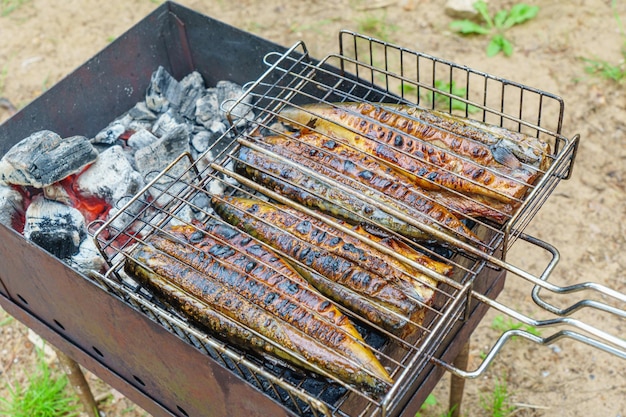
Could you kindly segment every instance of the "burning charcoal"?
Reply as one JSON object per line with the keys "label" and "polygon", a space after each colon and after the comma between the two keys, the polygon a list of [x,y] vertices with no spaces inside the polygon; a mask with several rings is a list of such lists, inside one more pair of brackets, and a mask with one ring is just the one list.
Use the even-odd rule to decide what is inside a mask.
{"label": "burning charcoal", "polygon": [[82,168],[91,163],[97,158],[97,152],[88,139],[82,136],[75,136],[63,139],[54,132],[44,130],[35,133],[21,141],[8,151],[0,161],[0,179],[11,184],[30,186],[41,188],[61,180],[74,173],[79,172]]}
{"label": "burning charcoal", "polygon": [[215,119],[207,129],[201,129],[197,132],[193,134],[191,141],[193,148],[199,153],[203,153],[217,140],[226,132],[228,128],[224,122]]}
{"label": "burning charcoal", "polygon": [[67,263],[76,270],[86,275],[91,271],[95,271],[99,272],[102,271],[105,265],[105,261],[96,246],[92,238],[86,238],[81,242],[78,252],[71,257]]}
{"label": "burning charcoal", "polygon": [[[226,112],[230,109],[233,122],[238,125],[245,124],[246,120],[252,120],[254,116],[251,110],[251,96],[249,95],[244,98],[241,103],[234,107],[236,101],[240,99],[244,94],[242,87],[230,81],[219,81],[216,86],[217,94],[217,98],[220,105],[224,110],[221,113],[222,118],[226,119]],[[238,119],[244,119],[240,122],[237,122]]]}
{"label": "burning charcoal", "polygon": [[150,84],[147,89],[145,100],[148,108],[158,113],[166,112],[170,107],[179,108],[182,98],[182,90],[180,87],[178,82],[161,66],[152,75]]}
{"label": "burning charcoal", "polygon": [[182,90],[182,100],[180,104],[179,113],[188,120],[194,120],[197,100],[206,94],[205,84],[200,73],[195,71],[182,79],[179,83]]}
{"label": "burning charcoal", "polygon": [[145,102],[139,102],[130,110],[129,110],[128,114],[133,120],[138,121],[144,121],[153,122],[157,119],[157,115],[152,111],[148,108]]}
{"label": "burning charcoal", "polygon": [[102,144],[111,145],[115,143],[122,135],[127,129],[126,125],[118,121],[115,121],[109,125],[104,129],[97,134],[92,141],[95,144]]}
{"label": "burning charcoal", "polygon": [[0,222],[8,227],[13,227],[13,223],[16,221],[17,217],[23,213],[23,199],[21,193],[6,185],[0,184]]}
{"label": "burning charcoal", "polygon": [[49,252],[61,259],[67,258],[78,253],[81,242],[87,234],[84,216],[77,210],[64,204],[46,199],[42,196],[36,196],[26,211],[26,222],[24,230],[24,236]]}
{"label": "burning charcoal", "polygon": [[158,138],[149,131],[145,129],[140,129],[130,136],[128,140],[127,139],[127,144],[132,148],[137,149],[142,148],[158,141]]}
{"label": "burning charcoal", "polygon": [[173,109],[170,109],[164,113],[160,115],[154,124],[152,130],[153,134],[158,137],[162,137],[168,134],[173,131],[180,126],[185,126],[186,124],[184,119]]}
{"label": "burning charcoal", "polygon": [[144,175],[152,171],[160,171],[167,167],[167,165],[184,152],[189,152],[189,134],[186,126],[180,125],[165,136],[161,138],[156,142],[146,147],[137,150],[135,154],[135,162],[138,169]]}
{"label": "burning charcoal", "polygon": [[75,190],[80,197],[86,199],[95,198],[103,200],[112,205],[116,203],[121,197],[135,195],[144,185],[143,178],[140,173],[134,170],[124,151],[121,146],[116,145],[109,148],[100,154],[96,161],[84,172],[76,179],[75,186]]}
{"label": "burning charcoal", "polygon": [[210,129],[211,124],[215,121],[221,121],[220,106],[216,89],[208,89],[207,94],[198,100],[196,104],[195,115],[196,123]]}
{"label": "burning charcoal", "polygon": [[45,198],[49,200],[56,201],[67,205],[72,206],[72,201],[70,196],[66,190],[61,183],[55,183],[48,186],[43,187],[43,193]]}

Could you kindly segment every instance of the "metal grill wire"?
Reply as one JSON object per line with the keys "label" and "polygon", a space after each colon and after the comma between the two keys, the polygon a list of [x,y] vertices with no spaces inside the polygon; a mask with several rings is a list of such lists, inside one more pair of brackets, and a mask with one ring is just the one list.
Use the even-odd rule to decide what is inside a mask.
{"label": "metal grill wire", "polygon": [[[154,194],[159,197],[146,198],[144,193],[127,203],[127,207],[142,207],[126,217],[127,224],[116,227],[108,225],[104,231],[97,233],[100,246],[111,261],[111,270],[99,281],[104,281],[108,289],[133,305],[140,304],[140,309],[153,317],[157,316],[160,323],[167,322],[166,327],[176,329],[175,333],[189,339],[189,333],[197,337],[198,331],[188,324],[183,324],[177,314],[161,304],[156,304],[153,297],[124,274],[123,269],[123,257],[135,242],[149,242],[149,236],[155,233],[168,234],[167,225],[173,222],[196,225],[182,218],[180,212],[187,207],[194,207],[198,213],[213,220],[217,220],[213,213],[193,204],[198,195],[205,194],[208,182],[225,181],[216,171],[199,172],[194,169],[180,169],[179,165],[188,158],[181,158],[161,174],[157,175],[149,186],[147,194]],[[376,355],[388,365],[394,378],[398,378],[407,372],[414,376],[417,369],[424,365],[428,356],[418,339],[411,343],[378,329],[388,340],[383,349],[378,351]],[[442,339],[451,326],[450,322],[460,313],[463,297],[459,297],[456,290],[451,289],[449,294],[440,288],[433,288],[439,295],[438,302],[442,306],[437,308],[425,306],[432,317],[422,327],[423,338],[431,338]],[[379,400],[335,380],[338,385],[343,385],[347,391],[367,401],[360,401],[365,407],[363,412],[381,410],[381,404]],[[342,404],[349,399],[349,395],[334,404],[333,415],[353,415],[354,404],[350,403],[350,414],[343,414]],[[279,374],[276,384],[283,389],[295,388],[297,393],[301,393],[304,388],[286,382]],[[235,363],[250,372],[249,362],[238,360],[244,358],[243,353],[237,353]],[[291,409],[306,413],[296,400],[287,403]],[[311,397],[307,409],[320,408],[317,397]],[[233,186],[231,192],[248,193],[245,189]],[[415,363],[417,358],[422,358],[420,367]],[[436,347],[438,343],[434,342],[426,346]],[[276,387],[268,384],[272,391],[277,391]],[[172,324],[172,317],[177,317],[177,322]],[[188,162],[193,168],[196,163]],[[444,312],[454,310],[454,314]],[[220,346],[220,342],[212,341]],[[201,333],[205,338],[211,339]]]}
{"label": "metal grill wire", "polygon": [[[167,225],[174,223],[184,223],[197,228],[196,222],[185,218],[183,211],[191,209],[196,219],[218,221],[213,212],[194,203],[199,196],[214,197],[209,190],[224,189],[226,193],[252,196],[260,193],[271,194],[271,190],[249,188],[231,180],[235,177],[245,183],[245,179],[239,178],[231,171],[241,144],[252,137],[237,134],[233,127],[201,158],[195,162],[187,155],[182,156],[151,181],[146,191],[131,200],[96,235],[99,246],[111,265],[109,272],[100,279],[112,291],[150,315],[187,340],[197,339],[198,330],[179,319],[177,314],[155,300],[151,295],[126,276],[123,270],[124,257],[135,242],[148,242],[154,233],[168,234]],[[372,323],[367,323],[371,331],[384,336],[386,342],[375,353],[388,368],[396,383],[385,398],[379,399],[336,380],[333,384],[344,387],[346,395],[331,403],[320,403],[320,393],[305,395],[306,407],[300,404],[303,387],[288,381],[279,373],[268,385],[275,394],[280,388],[290,393],[295,388],[294,401],[286,400],[286,405],[297,412],[306,414],[313,410],[332,410],[332,415],[355,415],[355,402],[352,397],[359,398],[356,415],[390,415],[393,401],[401,401],[412,380],[427,363],[428,359],[447,335],[455,321],[462,316],[473,278],[485,263],[462,252],[446,249],[443,256],[432,247],[423,246],[421,250],[430,256],[453,265],[455,270],[452,279],[426,270],[426,275],[440,281],[439,285],[429,284],[435,293],[436,304],[423,306],[428,315],[422,323],[414,323],[421,329],[419,338],[404,340],[385,331]],[[254,373],[255,358],[248,358],[241,352],[233,353],[237,365],[238,373]],[[279,76],[278,81],[271,84],[268,90],[275,90],[281,82],[289,84],[288,92],[297,91],[299,81]],[[275,91],[260,95],[254,107],[257,112],[261,103],[274,95]],[[256,128],[271,128],[261,112]],[[218,341],[213,341],[212,346],[224,346]],[[307,62],[304,67],[307,71],[311,69]],[[200,332],[207,341],[212,339]],[[292,68],[294,63],[286,60]],[[172,325],[174,316],[178,321]],[[208,352],[214,357],[216,352]]]}
{"label": "metal grill wire", "polygon": [[570,140],[561,134],[564,108],[564,104],[561,98],[550,93],[448,61],[349,31],[342,31],[339,35],[339,56],[330,56],[329,61],[339,65],[344,71],[355,73],[358,78],[365,79],[393,96],[400,96],[403,102],[415,104],[423,108],[435,109],[503,127],[513,131],[536,137],[549,144],[552,152],[549,156],[549,167],[538,182],[533,185],[522,204],[508,220],[502,229],[504,234],[503,256],[529,223],[559,181],[570,177],[579,141],[578,134]]}
{"label": "metal grill wire", "polygon": [[[222,190],[227,194],[270,197],[282,203],[279,195],[232,172],[233,167],[238,161],[238,152],[241,146],[258,144],[258,133],[285,134],[275,123],[277,114],[287,103],[291,105],[312,100],[339,101],[362,97],[375,101],[401,100],[391,93],[344,74],[340,76],[323,66],[337,57],[331,57],[321,65],[313,64],[305,53],[294,49],[285,55],[267,58],[272,69],[247,89],[252,100],[248,105],[254,110],[253,129],[246,132],[233,127],[201,158],[194,162],[189,156],[182,156],[147,186],[158,198],[135,197],[97,233],[96,237],[103,252],[110,261],[111,269],[103,279],[110,280],[109,286],[123,285],[117,293],[127,300],[129,291],[145,304],[141,308],[155,310],[160,314],[168,308],[157,304],[125,276],[122,270],[124,253],[136,241],[146,239],[154,232],[166,233],[164,227],[173,222],[193,224],[180,213],[192,207],[195,216],[204,222],[218,220],[213,212],[194,203],[198,196],[215,197],[213,190]],[[373,332],[383,334],[387,341],[376,353],[390,370],[395,382],[385,397],[375,398],[337,381],[333,385],[343,386],[347,394],[331,402],[325,401],[320,393],[308,391],[302,384],[288,380],[282,372],[264,378],[268,385],[252,383],[266,393],[286,391],[289,395],[279,396],[288,407],[298,413],[317,415],[392,415],[412,390],[411,382],[429,360],[454,323],[463,318],[468,309],[470,297],[477,297],[471,290],[473,281],[486,264],[483,258],[470,251],[459,250],[453,245],[442,251],[430,245],[421,245],[420,250],[436,259],[447,262],[455,268],[451,279],[428,270],[419,270],[430,279],[439,283],[435,288],[437,303],[425,307],[430,317],[421,324],[422,330],[420,337],[411,341],[399,339],[370,323]],[[537,186],[541,194],[538,198],[545,198],[560,179],[569,176],[577,140],[569,141],[554,133],[554,150],[561,148],[561,154],[550,155],[553,161],[545,176],[555,175],[555,179],[548,182],[545,190]],[[482,230],[480,235],[488,238],[487,252],[495,252],[507,238],[505,230],[484,222],[476,221],[475,230]],[[257,375],[258,361],[239,352],[231,346],[225,346],[229,358],[234,357],[239,373]],[[183,321],[174,333],[188,339],[199,331]],[[478,296],[480,301],[520,318],[518,314]],[[550,135],[543,127],[535,126],[536,135]],[[224,345],[199,332],[202,337],[219,347]],[[365,240],[367,244],[380,249],[375,243]],[[322,219],[341,229],[342,225]],[[178,166],[183,160],[187,166],[182,169]],[[306,212],[305,207],[289,203]],[[359,399],[356,411],[354,397]],[[520,128],[527,127],[525,123],[519,123]],[[560,131],[560,115],[557,126]]]}

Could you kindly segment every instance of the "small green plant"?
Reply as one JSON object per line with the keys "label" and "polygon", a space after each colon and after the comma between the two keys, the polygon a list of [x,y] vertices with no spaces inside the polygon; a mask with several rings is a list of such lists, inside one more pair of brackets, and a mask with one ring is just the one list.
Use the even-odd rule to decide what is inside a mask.
{"label": "small green plant", "polygon": [[619,82],[626,78],[626,32],[624,31],[624,27],[616,8],[616,0],[612,0],[612,4],[613,14],[618,26],[623,41],[621,50],[622,58],[616,65],[612,64],[605,60],[582,58],[585,63],[585,72],[589,74],[598,76],[602,78],[613,80]]}
{"label": "small green plant", "polygon": [[540,331],[536,327],[528,325],[515,321],[511,318],[498,315],[493,320],[491,324],[491,328],[498,331],[505,332],[510,330],[514,330],[521,329],[531,334],[536,336],[540,336]]}
{"label": "small green plant", "polygon": [[[443,93],[427,91],[423,91],[420,95],[420,99],[425,102],[432,105],[434,100],[434,108],[449,110],[447,109],[465,111],[467,106],[467,111],[470,113],[474,113],[480,110],[480,109],[472,105],[468,105],[460,100],[454,99]],[[454,96],[465,98],[466,96],[466,88],[457,86],[454,81],[450,82],[439,80],[435,80],[435,88],[442,91],[449,93]],[[414,92],[417,88],[413,85],[409,84],[403,84],[402,89],[405,94]]]}
{"label": "small green plant", "polygon": [[[432,394],[429,394],[420,408],[420,412],[419,410],[416,414],[415,417],[424,417],[422,413],[422,412],[426,412],[430,410],[430,409],[438,404],[438,402],[435,396],[431,393]],[[452,414],[456,406],[447,412],[443,413],[440,417],[450,417]]]}
{"label": "small green plant", "polygon": [[27,0],[0,0],[0,16],[3,17],[7,16],[14,11],[23,5]]}
{"label": "small green plant", "polygon": [[451,29],[465,35],[473,34],[490,36],[490,41],[486,49],[487,55],[491,57],[502,51],[507,57],[513,53],[513,47],[511,43],[505,36],[505,32],[513,26],[517,25],[534,18],[539,13],[539,6],[532,6],[522,3],[512,6],[510,10],[500,10],[492,16],[489,12],[485,1],[481,0],[474,4],[474,7],[478,12],[483,21],[483,25],[467,19],[454,21],[450,25]]}
{"label": "small green plant", "polygon": [[0,319],[0,327],[2,327],[11,324],[14,320],[15,319],[11,316],[7,316],[7,317]]}
{"label": "small green plant", "polygon": [[505,375],[501,378],[495,378],[495,383],[493,391],[486,396],[480,396],[480,404],[483,409],[488,412],[491,417],[507,417],[517,408],[510,403],[510,394],[507,385]]}
{"label": "small green plant", "polygon": [[0,416],[23,417],[73,417],[79,415],[77,401],[74,395],[68,395],[65,389],[68,381],[66,376],[54,377],[50,368],[43,357],[43,352],[37,349],[38,361],[37,370],[34,374],[29,376],[29,383],[26,388],[17,383],[13,385],[7,383],[9,398],[0,398]]}

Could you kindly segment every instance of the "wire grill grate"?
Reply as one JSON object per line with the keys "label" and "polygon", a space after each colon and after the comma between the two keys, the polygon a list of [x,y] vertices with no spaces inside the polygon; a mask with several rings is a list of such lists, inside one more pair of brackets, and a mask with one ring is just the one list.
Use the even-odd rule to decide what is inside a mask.
{"label": "wire grill grate", "polygon": [[[540,276],[536,276],[505,262],[504,257],[511,244],[520,238],[548,251],[552,247],[523,234],[524,229],[561,179],[570,177],[579,137],[568,139],[561,135],[563,104],[559,98],[545,92],[356,34],[343,31],[340,35],[340,55],[330,55],[320,62],[309,59],[305,44],[296,44],[284,54],[271,54],[264,58],[269,68],[258,80],[246,86],[246,95],[230,106],[229,116],[232,126],[198,161],[184,154],[162,172],[157,173],[141,193],[129,199],[116,215],[94,233],[98,246],[109,262],[109,272],[95,277],[104,287],[149,316],[297,414],[335,416],[392,416],[398,414],[417,388],[413,382],[429,363],[436,362],[454,372],[458,372],[434,356],[454,327],[466,319],[473,304],[483,303],[528,324],[540,326],[566,324],[593,333],[594,339],[571,332],[566,335],[623,356],[624,347],[610,348],[617,341],[605,333],[566,318],[542,322],[535,321],[473,290],[477,282],[486,271],[503,269],[513,276],[554,292],[578,291],[585,288],[563,289],[546,282],[558,259],[557,252]],[[405,340],[345,310],[361,327],[367,341],[390,372],[395,382],[382,397],[361,391],[336,379],[310,378],[280,364],[258,358],[213,338],[156,300],[123,272],[124,258],[135,243],[150,241],[152,235],[167,233],[167,226],[180,223],[200,228],[205,224],[220,220],[213,210],[199,202],[231,195],[243,195],[292,206],[335,228],[349,233],[349,228],[283,196],[275,190],[248,178],[235,168],[243,162],[240,152],[243,147],[274,157],[281,157],[273,150],[264,146],[262,137],[269,135],[292,137],[278,122],[279,114],[286,106],[300,107],[308,103],[362,102],[415,104],[494,124],[538,138],[550,144],[547,166],[541,169],[541,180],[528,185],[528,192],[502,224],[475,218],[466,218],[465,222],[480,239],[480,244],[465,241],[445,230],[404,215],[399,209],[382,204],[380,209],[440,238],[444,243],[414,243],[386,229],[388,234],[406,242],[428,256],[452,266],[454,273],[449,277],[433,271],[366,238],[353,237],[410,265],[423,274],[435,294],[433,304],[424,303],[425,319],[417,324],[420,328],[420,334]],[[321,179],[327,185],[363,199],[377,195],[367,188],[360,188],[342,177],[328,178],[313,168],[299,167],[316,179]],[[621,300],[621,295],[597,286],[596,291]],[[534,338],[537,343],[549,343],[551,338]],[[509,335],[504,335],[493,351],[498,350]],[[295,264],[299,261],[282,253]],[[315,195],[324,201],[329,196]]]}

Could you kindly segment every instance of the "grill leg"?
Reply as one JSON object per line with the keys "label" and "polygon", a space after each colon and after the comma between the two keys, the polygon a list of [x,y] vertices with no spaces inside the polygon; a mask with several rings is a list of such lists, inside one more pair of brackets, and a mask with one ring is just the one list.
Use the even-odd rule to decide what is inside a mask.
{"label": "grill leg", "polygon": [[[461,417],[461,406],[464,389],[465,379],[451,374],[449,405],[449,409],[452,410],[450,417]],[[470,345],[469,341],[464,344],[464,345],[453,363],[456,368],[463,370],[467,369],[469,355]]]}
{"label": "grill leg", "polygon": [[89,386],[79,365],[72,359],[59,350],[56,350],[56,354],[62,367],[66,374],[71,385],[78,396],[83,406],[85,413],[90,417],[100,417],[96,402]]}

